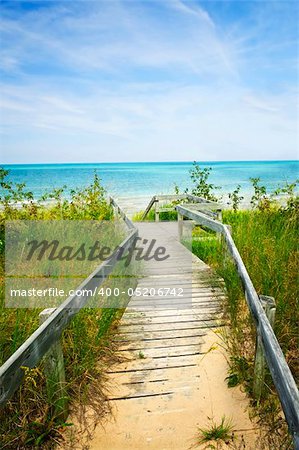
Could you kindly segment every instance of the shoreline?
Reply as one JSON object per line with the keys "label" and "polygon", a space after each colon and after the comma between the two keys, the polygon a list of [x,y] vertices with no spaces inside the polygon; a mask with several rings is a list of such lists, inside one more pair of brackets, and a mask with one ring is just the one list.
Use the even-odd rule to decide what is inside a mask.
{"label": "shoreline", "polygon": [[[125,196],[112,195],[108,192],[107,198],[111,196],[127,208],[135,207],[134,212],[138,213],[145,209],[147,205],[151,199],[154,195],[176,195],[174,194],[164,194],[142,195],[140,194],[135,196],[123,195]],[[57,200],[51,199],[44,201],[40,201],[37,197],[32,200],[27,200],[9,203],[9,205],[16,207],[17,209],[21,209],[23,205],[28,205],[31,203],[40,205],[45,207],[49,207],[53,206],[57,204]],[[252,210],[253,208],[250,202],[251,194],[248,194],[240,203],[238,207],[239,210]],[[220,198],[218,202],[224,210],[228,210],[232,209],[232,205],[229,202],[228,193],[225,193],[221,200]],[[271,197],[271,201],[276,201],[279,206],[284,206],[288,197],[287,194],[282,194],[277,196]],[[66,200],[70,200],[71,197],[65,196],[61,198],[62,201]],[[3,204],[0,204],[0,210],[4,210]]]}

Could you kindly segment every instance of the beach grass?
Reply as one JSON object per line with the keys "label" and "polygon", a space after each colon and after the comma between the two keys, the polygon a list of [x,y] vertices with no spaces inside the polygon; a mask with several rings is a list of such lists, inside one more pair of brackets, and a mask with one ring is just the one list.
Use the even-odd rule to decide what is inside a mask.
{"label": "beach grass", "polygon": [[[222,211],[223,223],[231,225],[233,237],[253,283],[259,295],[266,295],[274,297],[276,304],[276,314],[274,331],[297,384],[299,380],[298,319],[298,209],[285,210],[275,207],[264,210]],[[281,448],[292,449],[292,443],[285,424],[281,419],[281,406],[269,371],[267,371],[261,399],[257,403],[253,395],[253,384],[256,330],[245,299],[242,286],[234,264],[228,255],[223,243],[216,235],[198,236],[196,231],[192,244],[192,251],[200,258],[215,269],[215,273],[224,279],[227,293],[227,299],[225,304],[231,326],[223,336],[224,342],[229,351],[230,358],[228,375],[226,379],[229,387],[242,385],[250,396],[254,414],[257,414],[263,425],[268,431],[267,436],[269,448]]]}
{"label": "beach grass", "polygon": [[[5,308],[4,269],[4,258],[5,240],[4,229],[6,220],[113,220],[113,211],[107,202],[99,179],[95,176],[93,182],[81,191],[74,192],[69,200],[62,197],[62,191],[53,192],[51,205],[34,201],[24,188],[18,193],[15,186],[6,189],[6,198],[2,197],[2,209],[0,213],[0,256],[1,260],[0,295],[0,365],[4,363],[39,326],[39,314],[41,309]],[[86,307],[79,311],[64,331],[61,340],[64,357],[67,386],[67,394],[74,414],[81,418],[83,409],[88,406],[89,410],[94,413],[95,423],[107,411],[108,405],[103,394],[104,380],[101,360],[109,360],[113,363],[114,349],[110,336],[115,325],[120,318],[129,299],[127,295],[122,294],[117,298],[103,298],[105,307],[101,308]],[[12,398],[0,412],[0,441],[4,449],[54,448],[56,442],[63,437],[64,429],[70,425],[62,422],[53,416],[47,396],[46,381],[43,368],[43,361],[34,369],[24,368],[25,374],[24,381]],[[120,286],[121,281],[128,282],[123,276],[123,262],[119,262],[113,277],[104,282],[106,287]],[[119,235],[119,244],[124,236]],[[122,307],[109,307],[113,304]],[[134,278],[129,282],[134,284]]]}
{"label": "beach grass", "polygon": [[[198,440],[199,444],[202,444],[210,442],[220,442],[227,443],[232,440],[233,440],[234,436],[233,431],[233,424],[231,419],[223,416],[219,424],[218,424],[212,420],[208,426],[204,428],[199,428],[199,436]],[[215,448],[213,445],[209,448]]]}
{"label": "beach grass", "polygon": [[[259,295],[266,295],[274,297],[276,304],[275,332],[279,342],[286,356],[287,362],[298,380],[298,368],[296,360],[298,360],[298,318],[296,314],[298,308],[298,211],[284,211],[276,209],[270,209],[263,211],[256,210],[235,212],[227,210],[222,212],[223,222],[232,226],[233,237],[239,251],[254,285]],[[229,299],[228,307],[233,327],[239,328],[239,309],[243,307],[242,299],[243,293],[234,265],[223,257],[223,250],[221,241],[215,236],[208,239],[193,240],[193,252],[215,269],[225,280]]]}

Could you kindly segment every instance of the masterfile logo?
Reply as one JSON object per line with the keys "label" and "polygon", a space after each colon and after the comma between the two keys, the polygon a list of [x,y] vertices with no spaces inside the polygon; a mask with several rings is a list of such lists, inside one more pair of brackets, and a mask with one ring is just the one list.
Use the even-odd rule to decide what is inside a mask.
{"label": "masterfile logo", "polygon": [[144,298],[147,303],[157,300],[156,306],[160,307],[162,297],[181,299],[184,295],[180,290],[174,292],[167,286],[156,291],[136,288],[138,279],[142,278],[144,265],[151,271],[152,265],[163,277],[164,264],[173,258],[171,248],[168,243],[162,245],[158,238],[149,238],[146,233],[141,236],[133,235],[129,247],[123,244],[131,236],[120,221],[62,220],[40,221],[6,221],[5,277],[6,307],[35,308],[56,307],[70,296],[83,297],[88,298],[88,307],[125,307],[129,297]]}

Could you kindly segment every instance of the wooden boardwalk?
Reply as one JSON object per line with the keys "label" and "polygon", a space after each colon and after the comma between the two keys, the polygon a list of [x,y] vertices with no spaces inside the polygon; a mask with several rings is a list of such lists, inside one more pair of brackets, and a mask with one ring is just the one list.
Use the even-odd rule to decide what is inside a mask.
{"label": "wooden boardwalk", "polygon": [[138,289],[151,288],[158,289],[167,287],[184,289],[183,298],[177,295],[157,296],[153,290],[151,295],[144,297],[136,296],[132,298],[119,326],[116,336],[123,361],[107,370],[109,378],[109,391],[108,396],[111,402],[113,414],[102,427],[98,427],[89,449],[123,450],[128,449],[188,449],[196,440],[197,427],[206,425],[209,416],[220,420],[224,414],[236,418],[234,422],[241,428],[253,428],[244,411],[244,402],[238,390],[229,391],[224,380],[227,374],[227,366],[220,347],[216,330],[223,325],[220,300],[224,293],[220,288],[213,287],[208,277],[210,269],[178,241],[177,223],[139,223],[139,233],[142,238],[157,240],[157,245],[164,245],[170,257],[163,262],[149,261],[144,264],[143,273],[138,285]]}
{"label": "wooden boardwalk", "polygon": [[[235,432],[245,434],[245,439],[238,443],[234,440],[233,448],[258,449],[249,433],[254,429],[243,409],[249,405],[238,389],[228,389],[225,380],[228,368],[219,330],[227,331],[221,311],[222,287],[215,288],[209,276],[209,268],[178,241],[178,231],[186,226],[185,217],[221,235],[227,250],[235,264],[257,332],[254,384],[255,397],[259,399],[264,383],[264,368],[267,363],[281,403],[295,446],[299,450],[299,393],[295,382],[276,337],[272,326],[275,312],[275,302],[273,298],[258,294],[251,280],[228,226],[215,219],[222,206],[199,197],[186,194],[178,196],[158,195],[152,197],[143,216],[154,206],[156,220],[159,221],[159,214],[169,208],[168,201],[183,202],[176,206],[178,223],[139,223],[139,231],[143,238],[165,248],[168,257],[161,262],[151,259],[144,263],[138,285],[120,324],[116,338],[123,363],[106,368],[111,390],[108,395],[113,411],[104,427],[98,429],[89,448],[98,449],[185,449],[195,447],[199,427],[204,427],[209,417],[219,424],[223,416],[231,418]],[[51,365],[58,387],[55,408],[65,396],[63,392],[65,384],[61,349],[56,351],[61,334],[71,320],[87,303],[89,295],[70,295],[56,308],[45,310],[41,313],[42,323],[8,359],[0,368],[0,407],[4,406],[24,380],[24,366],[31,368],[37,367],[43,357],[51,359]],[[126,236],[108,260],[103,261],[80,285],[81,290],[87,292],[102,285],[117,263],[118,257],[134,245],[138,230],[115,201],[110,197],[110,203],[126,229]],[[127,211],[137,207],[130,202],[126,206]],[[88,413],[85,422],[90,422]]]}

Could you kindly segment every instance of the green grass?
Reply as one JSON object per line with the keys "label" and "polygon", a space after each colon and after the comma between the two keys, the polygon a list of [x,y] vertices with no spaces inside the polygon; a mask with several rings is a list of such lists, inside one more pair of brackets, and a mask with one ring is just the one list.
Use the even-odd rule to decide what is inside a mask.
{"label": "green grass", "polygon": [[[140,221],[144,220],[142,218],[144,213],[143,209],[142,211],[137,212],[133,214],[132,219],[134,221]],[[155,219],[155,214],[153,209],[151,209],[147,215],[145,220],[148,221],[154,221]]]}
{"label": "green grass", "polygon": [[[161,221],[173,221],[177,220],[177,211],[173,210],[171,211],[160,212],[159,219]],[[136,213],[135,213],[132,218],[133,221],[143,221],[142,217],[144,213],[144,211],[140,211]],[[147,221],[155,221],[155,212],[153,208],[152,208],[147,215],[145,219]],[[170,208],[175,207],[171,204],[168,204],[163,206],[166,208]]]}
{"label": "green grass", "polygon": [[220,423],[218,425],[213,420],[209,427],[199,428],[199,436],[198,443],[200,444],[207,443],[211,441],[215,441],[217,442],[222,441],[226,443],[232,440],[234,436],[233,433],[233,425],[231,420],[223,416]]}
{"label": "green grass", "polygon": [[[296,313],[298,309],[298,218],[297,213],[291,213],[274,210],[272,211],[223,211],[223,222],[232,225],[233,237],[255,287],[259,295],[269,295],[275,298],[277,308],[275,326],[275,332],[284,351],[289,364],[294,372],[298,376],[295,358],[298,356],[298,317]],[[226,265],[223,264],[223,251],[221,241],[215,236],[208,239],[197,240],[193,242],[193,251],[201,258],[216,268],[220,274],[225,280],[229,295],[229,309],[233,323],[237,326],[239,308],[243,307],[240,299],[244,295],[234,266],[228,259]]]}

